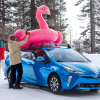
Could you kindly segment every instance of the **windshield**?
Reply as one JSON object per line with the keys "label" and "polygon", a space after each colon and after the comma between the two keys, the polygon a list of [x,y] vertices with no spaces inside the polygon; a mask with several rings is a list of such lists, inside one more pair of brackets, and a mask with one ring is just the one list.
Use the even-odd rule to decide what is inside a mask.
{"label": "windshield", "polygon": [[47,51],[54,60],[58,62],[89,62],[89,60],[88,60],[80,54],[77,52],[71,49],[63,49],[59,48],[55,48],[53,49],[46,49]]}

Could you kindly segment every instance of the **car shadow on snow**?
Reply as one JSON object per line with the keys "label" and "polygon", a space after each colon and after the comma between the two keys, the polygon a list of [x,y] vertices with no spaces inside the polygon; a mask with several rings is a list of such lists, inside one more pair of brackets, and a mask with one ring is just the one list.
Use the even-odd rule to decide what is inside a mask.
{"label": "car shadow on snow", "polygon": [[89,96],[97,96],[97,94],[100,98],[100,89],[99,91],[95,91],[85,90],[67,90],[62,93],[60,94],[63,96],[76,97],[83,97],[86,96],[84,97]]}
{"label": "car shadow on snow", "polygon": [[33,89],[41,89],[46,91],[50,91],[47,87],[36,85],[28,83],[21,83],[22,86],[25,87]]}
{"label": "car shadow on snow", "polygon": [[[99,96],[100,98],[100,90],[98,91],[92,92],[94,91],[86,90],[61,90],[61,91],[58,95],[62,96],[73,97],[77,97],[90,96]],[[25,87],[33,89],[40,89],[44,91],[50,92],[51,93],[50,89],[46,87],[35,85],[28,83],[21,83],[22,86]]]}

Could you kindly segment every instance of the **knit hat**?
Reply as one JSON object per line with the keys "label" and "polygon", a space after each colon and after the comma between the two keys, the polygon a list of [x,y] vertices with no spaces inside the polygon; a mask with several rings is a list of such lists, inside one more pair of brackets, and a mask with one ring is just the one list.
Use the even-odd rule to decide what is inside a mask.
{"label": "knit hat", "polygon": [[10,40],[13,40],[14,41],[16,37],[15,35],[10,35]]}
{"label": "knit hat", "polygon": [[3,41],[0,41],[0,47],[2,47],[3,43]]}

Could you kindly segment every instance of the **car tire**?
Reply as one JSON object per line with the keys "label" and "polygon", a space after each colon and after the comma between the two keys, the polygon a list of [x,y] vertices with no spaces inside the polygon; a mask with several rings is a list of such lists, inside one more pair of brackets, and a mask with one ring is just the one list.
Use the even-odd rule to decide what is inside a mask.
{"label": "car tire", "polygon": [[61,82],[59,77],[57,76],[59,75],[55,75],[55,74],[51,76],[49,80],[49,87],[52,93],[56,94],[60,93],[61,87]]}
{"label": "car tire", "polygon": [[10,82],[11,70],[10,68],[8,71],[7,77],[8,79],[8,84]]}
{"label": "car tire", "polygon": [[98,92],[98,89],[90,89],[90,91],[94,92]]}

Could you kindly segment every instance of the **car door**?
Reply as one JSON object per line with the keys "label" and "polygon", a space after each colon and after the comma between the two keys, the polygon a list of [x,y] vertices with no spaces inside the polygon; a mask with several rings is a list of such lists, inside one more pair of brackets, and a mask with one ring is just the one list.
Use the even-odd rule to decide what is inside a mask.
{"label": "car door", "polygon": [[[22,59],[23,73],[22,79],[24,82],[28,82],[30,79],[30,77],[28,75],[28,68],[31,67],[32,67],[33,60],[32,62],[31,57],[31,52],[22,52]],[[30,70],[30,75],[32,73]]]}
{"label": "car door", "polygon": [[[37,51],[37,49],[33,52],[32,53],[32,59],[34,63],[31,65],[34,67],[29,66],[28,69],[28,77],[29,75],[32,82],[34,81],[34,83],[38,85],[42,85],[42,86],[46,84],[45,76],[48,64],[43,63],[45,62],[37,61],[36,58],[40,56],[45,56],[45,54],[43,50],[42,49],[38,49]],[[33,73],[32,75],[30,72],[31,70]]]}

